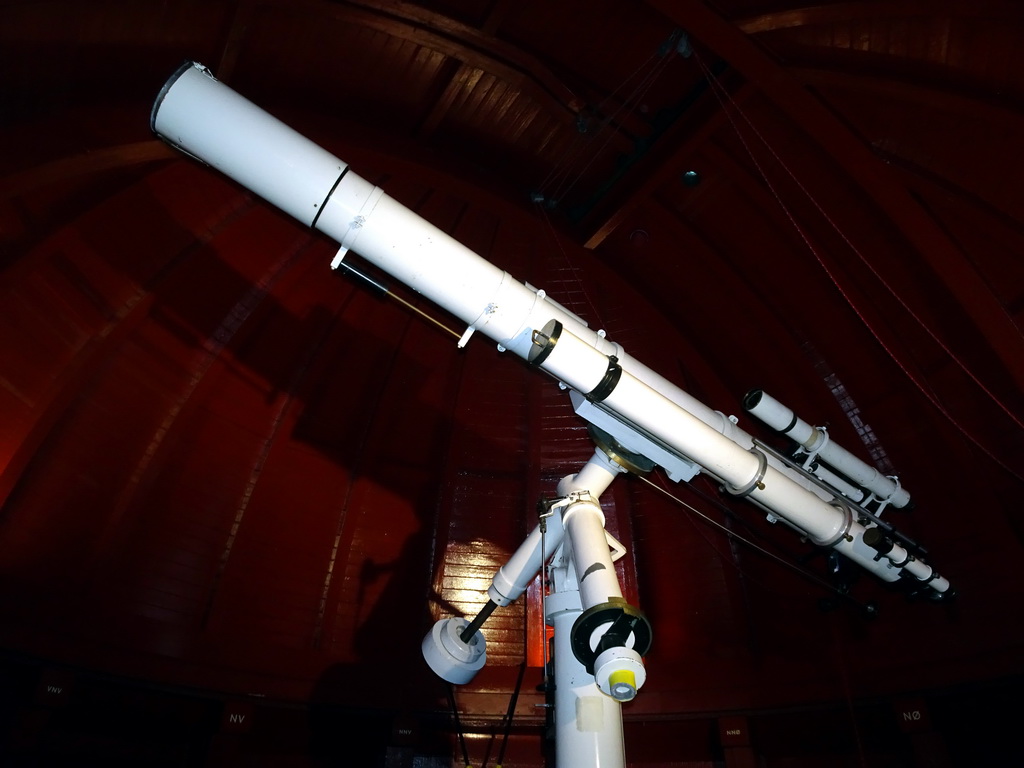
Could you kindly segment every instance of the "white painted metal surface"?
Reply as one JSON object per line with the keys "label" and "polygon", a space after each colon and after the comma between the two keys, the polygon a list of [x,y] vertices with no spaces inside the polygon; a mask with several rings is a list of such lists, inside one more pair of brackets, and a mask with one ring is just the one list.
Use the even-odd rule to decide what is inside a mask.
{"label": "white painted metal surface", "polygon": [[568,567],[563,565],[552,570],[555,591],[547,597],[547,621],[554,629],[554,670],[555,684],[553,716],[556,736],[556,754],[555,763],[558,768],[625,768],[625,756],[621,706],[617,700],[601,692],[592,674],[576,659],[571,646],[572,627],[582,611],[579,594],[569,582]]}
{"label": "white painted metal surface", "polygon": [[[817,486],[753,447],[753,438],[722,413],[713,410],[634,359],[538,290],[515,280],[348,169],[343,161],[323,150],[214,79],[205,67],[185,66],[164,87],[152,115],[153,129],[170,143],[216,167],[303,222],[312,225],[444,308],[467,324],[467,338],[475,329],[498,343],[499,347],[528,360],[534,351],[534,332],[560,324],[563,332],[551,356],[540,366],[583,396],[601,385],[613,355],[623,372],[596,408],[614,418],[617,438],[627,448],[642,455],[654,443],[701,467],[737,495],[746,495],[826,546],[830,545],[888,580],[899,563],[887,557],[881,566],[859,540],[864,529],[844,515]],[[905,503],[902,489],[885,486],[876,478],[853,477],[853,462],[834,450],[828,463],[893,504]],[[923,581],[930,577],[930,568],[917,560],[906,571]],[[523,586],[506,575],[505,582],[503,600]],[[940,592],[949,587],[946,580],[932,579],[928,585]],[[799,434],[810,440],[813,429],[808,424]],[[685,475],[685,465],[680,463],[676,477]]]}
{"label": "white painted metal surface", "polygon": [[[623,370],[617,383],[600,404],[624,420],[688,456],[728,487],[743,491],[753,500],[808,534],[814,541],[824,546],[833,546],[843,554],[890,582],[899,578],[899,560],[885,558],[886,562],[875,560],[875,551],[857,545],[865,529],[839,505],[827,502],[766,462],[760,460],[756,451],[744,450],[740,445],[693,416],[664,396]],[[539,366],[577,391],[587,393],[600,386],[610,362],[599,352],[553,322],[543,328],[538,340],[553,338],[534,356]],[[932,569],[918,560],[911,574],[939,593],[950,588],[945,579],[929,580]]]}
{"label": "white painted metal surface", "polygon": [[604,527],[605,519],[599,504],[588,494],[567,505],[563,512],[563,522],[571,549],[572,560],[578,575],[583,610],[608,602],[611,598],[623,598],[612,561]]}
{"label": "white painted metal surface", "polygon": [[478,631],[467,642],[461,639],[460,634],[470,623],[462,617],[452,617],[437,621],[422,641],[421,650],[428,665],[439,677],[453,684],[465,684],[471,681],[476,674],[486,663],[486,643],[484,635]]}
{"label": "white painted metal surface", "polygon": [[347,164],[299,134],[215,79],[208,69],[196,63],[182,67],[165,85],[153,107],[151,128],[170,143],[215,168],[307,225],[314,222],[332,188],[346,169]]}
{"label": "white painted metal surface", "polygon": [[[901,569],[941,593],[949,589],[949,582],[895,544],[884,556],[863,541],[865,528],[812,482],[759,450],[733,419],[709,408],[638,361],[535,288],[515,280],[348,169],[347,165],[217,81],[199,64],[181,68],[165,86],[152,112],[152,128],[171,144],[213,166],[308,225],[316,227],[340,243],[339,260],[350,249],[462,320],[468,326],[460,345],[477,330],[520,358],[532,360],[545,348],[538,365],[574,391],[577,411],[611,417],[609,433],[632,453],[672,460],[675,479],[689,479],[696,465],[720,481],[732,494],[749,498],[825,546],[831,546],[886,580],[896,580]],[[621,596],[610,555],[598,497],[621,470],[599,451],[578,475],[562,480],[558,491],[571,500],[549,521],[545,538],[549,552],[563,543],[552,573],[553,591],[546,603],[546,619],[555,629],[555,718],[558,768],[621,768],[625,765],[620,700],[631,699],[647,677],[638,653],[620,645],[598,654],[592,674],[573,652],[572,628],[584,611]],[[423,654],[434,671],[449,682],[468,682],[487,660],[483,634],[461,639],[465,618],[438,621],[422,643]],[[493,603],[504,605],[519,597],[543,565],[539,527],[495,576],[488,594]],[[901,491],[856,474],[843,454],[832,452],[828,461],[836,469],[896,506]],[[810,441],[818,431],[798,420],[797,439]],[[538,332],[551,336],[557,328],[557,344],[548,344]],[[776,408],[768,423],[781,419]],[[608,624],[592,630],[599,637]]]}
{"label": "white painted metal surface", "polygon": [[745,406],[749,412],[777,431],[790,437],[802,446],[807,453],[814,455],[872,494],[880,500],[899,508],[905,507],[910,501],[910,494],[892,478],[887,477],[830,439],[823,428],[813,426],[796,416],[792,410],[761,390],[756,390],[746,395]]}

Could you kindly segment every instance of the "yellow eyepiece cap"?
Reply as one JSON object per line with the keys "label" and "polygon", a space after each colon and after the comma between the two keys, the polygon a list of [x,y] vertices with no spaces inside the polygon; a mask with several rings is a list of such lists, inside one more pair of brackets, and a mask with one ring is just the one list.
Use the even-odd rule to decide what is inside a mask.
{"label": "yellow eyepiece cap", "polygon": [[636,678],[633,671],[626,669],[622,669],[612,672],[609,676],[609,687],[613,698],[620,701],[628,701],[633,699],[636,694]]}

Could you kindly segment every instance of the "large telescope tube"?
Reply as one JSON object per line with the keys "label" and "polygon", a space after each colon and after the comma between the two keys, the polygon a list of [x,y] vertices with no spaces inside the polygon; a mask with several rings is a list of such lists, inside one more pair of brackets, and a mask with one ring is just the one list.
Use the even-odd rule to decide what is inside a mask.
{"label": "large telescope tube", "polygon": [[899,548],[884,554],[863,542],[865,527],[855,520],[852,511],[839,502],[826,502],[770,465],[759,450],[745,450],[654,390],[560,326],[555,320],[536,334],[531,362],[574,389],[587,395],[627,422],[664,442],[695,461],[736,495],[744,495],[805,532],[817,544],[835,549],[887,581],[896,581],[902,571],[942,594],[949,589],[949,582],[920,560],[906,559]]}
{"label": "large telescope tube", "polygon": [[[346,163],[287,126],[222,83],[204,65],[189,62],[180,67],[163,87],[151,113],[152,131],[173,146],[215,168],[304,223],[319,230],[431,300],[519,357],[527,360],[532,344],[532,333],[553,318],[604,355],[615,355],[623,368],[713,428],[748,448],[754,439],[721,413],[713,410],[633,357],[538,290],[515,280],[351,171]],[[639,453],[636,445],[624,445]]]}
{"label": "large telescope tube", "polygon": [[[626,448],[640,453],[627,439],[633,424],[641,426],[667,446],[701,465],[740,495],[746,495],[808,533],[820,544],[835,547],[888,581],[895,577],[871,557],[878,553],[858,540],[856,522],[848,526],[847,517],[802,478],[757,450],[750,435],[626,353],[538,291],[515,280],[348,169],[347,164],[306,139],[215,79],[207,68],[191,62],[181,67],[163,87],[150,118],[153,131],[172,145],[213,166],[303,222],[318,229],[409,286],[468,324],[467,335],[476,329],[523,359],[530,359],[534,334],[551,321],[602,360],[616,359],[624,382],[602,404],[627,427],[625,436],[614,435]],[[685,421],[699,439],[682,440],[655,419],[650,428],[629,414],[644,404],[628,405],[620,394],[633,389],[655,395],[673,421]],[[558,379],[585,395],[602,385],[603,374],[588,387],[578,387],[575,372],[562,377],[549,369]],[[945,580],[933,579],[928,584],[941,593],[949,586]]]}
{"label": "large telescope tube", "polygon": [[[154,106],[150,122],[155,133],[174,146],[216,168],[304,223],[320,230],[342,244],[342,250],[355,249],[360,256],[450,312],[468,325],[464,340],[476,329],[516,355],[528,360],[532,346],[532,334],[552,319],[605,356],[615,356],[620,367],[719,433],[746,449],[754,447],[753,437],[720,412],[716,412],[633,357],[538,290],[515,280],[510,274],[494,266],[357,175],[340,159],[308,140],[214,78],[210,70],[198,63],[185,63],[165,84]],[[770,455],[765,460],[796,483],[827,500],[827,494]],[[627,425],[613,435],[626,449],[644,456],[644,445]]]}

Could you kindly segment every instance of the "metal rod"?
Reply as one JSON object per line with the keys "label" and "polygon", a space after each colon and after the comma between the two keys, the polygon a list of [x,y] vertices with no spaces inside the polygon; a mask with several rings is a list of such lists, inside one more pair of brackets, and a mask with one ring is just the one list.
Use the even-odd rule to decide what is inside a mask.
{"label": "metal rod", "polygon": [[431,316],[396,294],[389,290],[385,293],[421,317],[449,334],[459,340],[462,336],[457,332],[443,324],[442,322]]}
{"label": "metal rod", "polygon": [[462,729],[454,693],[454,687],[449,683],[447,686],[448,699],[452,709],[454,723],[456,730],[466,768],[470,768],[470,761],[464,735]]}
{"label": "metal rod", "polygon": [[519,668],[516,686],[512,694],[506,716],[504,732],[496,764],[496,768],[502,768],[503,762],[508,741],[510,735],[515,708],[522,684],[526,667],[525,659]]}
{"label": "metal rod", "polygon": [[421,317],[443,330],[457,339],[461,338],[460,334],[425,312],[421,310],[391,290],[388,286],[345,261],[338,261],[337,268],[343,269],[345,274],[362,283],[376,293],[392,298]]}
{"label": "metal rod", "polygon": [[486,620],[498,606],[494,601],[489,600],[469,625],[460,633],[460,639],[467,644],[480,628]]}
{"label": "metal rod", "polygon": [[541,534],[541,562],[539,591],[540,597],[541,631],[543,667],[543,682],[546,688],[549,681],[548,636],[547,627],[546,604],[547,579],[548,569],[546,546],[547,516],[541,513],[539,525]]}
{"label": "metal rod", "polygon": [[[850,506],[859,515],[868,519],[923,557],[929,552],[921,545],[914,540],[898,531],[890,524],[868,510],[862,505],[845,496],[843,501]],[[827,492],[834,493],[835,490],[814,475],[802,469],[799,464],[760,440],[755,438],[753,442],[755,446],[771,455],[795,471],[806,475],[808,480]]]}

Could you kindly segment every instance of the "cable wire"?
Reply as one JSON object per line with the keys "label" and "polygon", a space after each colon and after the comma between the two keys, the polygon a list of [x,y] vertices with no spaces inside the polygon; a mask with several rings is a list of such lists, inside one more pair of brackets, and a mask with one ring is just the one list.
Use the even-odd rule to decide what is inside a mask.
{"label": "cable wire", "polygon": [[[542,192],[556,179],[568,175],[570,167],[588,144],[607,127],[622,110],[632,97],[631,94],[606,118],[600,123],[596,133],[588,139],[585,134],[580,133],[570,150],[565,153],[539,185],[538,190]],[[629,82],[656,57],[658,53],[653,53],[628,76],[593,109],[595,113],[601,112],[606,104],[611,101],[612,97]]]}
{"label": "cable wire", "polygon": [[459,716],[453,685],[451,683],[447,683],[446,689],[449,702],[451,706],[453,715],[453,719],[462,753],[465,768],[471,768],[467,747]]}
{"label": "cable wire", "polygon": [[890,358],[933,406],[969,441],[999,466],[1023,483],[1024,477],[1003,461],[960,423],[941,403],[933,392],[904,363],[860,309],[842,285],[813,242],[784,201],[753,152],[733,116],[733,111],[739,114],[789,176],[835,231],[913,319],[982,390],[985,394],[1019,426],[1024,428],[1024,424],[995,394],[991,392],[937,336],[881,276],[834,221],[829,216],[778,155],[768,141],[764,138],[699,56],[695,52],[694,57],[708,78],[713,90],[739,139],[762,179],[780,206],[787,218],[840,294]]}
{"label": "cable wire", "polygon": [[[807,580],[864,608],[866,607],[853,597],[830,584],[826,581],[782,558],[754,542],[739,535],[664,488],[645,477],[638,476],[641,481],[719,530],[732,540],[742,543],[779,564],[793,571]],[[724,557],[718,549],[713,547],[720,557]]]}
{"label": "cable wire", "polygon": [[[617,117],[633,107],[634,102],[638,103],[650,89],[673,57],[672,54],[667,54],[657,63],[634,90],[623,104],[611,115],[603,121],[601,128],[595,136],[595,141],[601,130],[608,127]],[[593,164],[615,136],[615,131],[610,129],[602,142],[591,154],[589,159],[569,183],[567,173],[562,182],[555,190],[552,196],[556,201],[571,191]]]}
{"label": "cable wire", "polygon": [[[820,254],[786,205],[748,145],[722,98],[728,99],[733,108],[800,190],[832,228],[889,293],[910,316],[972,381],[1017,425],[1024,429],[1024,422],[990,390],[907,303],[885,279],[826,211],[779,155],[713,74],[699,56],[695,56],[701,69],[705,72],[733,128],[762,178],[802,238],[836,287],[865,324],[870,325],[840,285],[834,274],[825,264]],[[880,340],[888,353],[895,358],[891,350]]]}
{"label": "cable wire", "polygon": [[504,731],[495,768],[502,768],[508,742],[512,726],[515,709],[520,692],[524,677],[526,668],[526,661],[524,660],[520,665],[515,688],[511,696],[508,708],[506,714]]}

